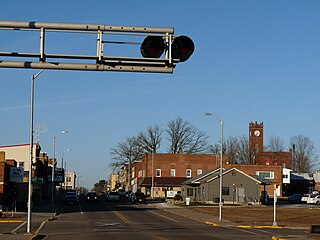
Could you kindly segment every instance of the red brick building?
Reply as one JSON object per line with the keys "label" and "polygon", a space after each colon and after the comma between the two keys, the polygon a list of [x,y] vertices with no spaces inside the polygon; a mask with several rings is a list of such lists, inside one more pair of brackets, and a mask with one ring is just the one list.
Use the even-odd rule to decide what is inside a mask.
{"label": "red brick building", "polygon": [[[197,176],[210,170],[216,169],[220,167],[220,155],[200,154],[145,154],[140,162],[134,162],[132,170],[131,188],[133,192],[140,189],[147,194],[150,195],[152,180],[152,157],[153,159],[153,170],[155,193],[155,197],[165,197],[168,190],[179,191],[182,182],[186,180]],[[278,185],[278,194],[282,195],[282,171],[283,167],[291,167],[291,152],[264,152],[263,138],[264,134],[263,123],[249,123],[249,144],[250,156],[252,165],[228,164],[228,158],[226,154],[223,158],[223,165],[224,169],[235,168],[251,176],[258,176],[270,180],[271,185],[261,187],[261,191],[266,190],[270,196],[273,196],[274,184]]]}
{"label": "red brick building", "polygon": [[[220,155],[196,154],[181,154],[145,154],[143,157],[141,162],[135,162],[133,165],[131,186],[132,184],[132,191],[140,189],[147,194],[150,195],[152,172],[152,156],[153,158],[154,181],[155,193],[155,197],[166,197],[166,190],[180,191],[181,182],[206,172],[220,167]],[[225,165],[227,161],[227,156],[224,156],[223,161]]]}
{"label": "red brick building", "polygon": [[10,183],[10,167],[16,167],[16,161],[12,160],[5,160],[5,154],[4,152],[0,152],[0,212],[5,209],[5,207],[12,203],[11,202],[13,196],[13,192],[12,192],[14,188],[13,183]]}
{"label": "red brick building", "polygon": [[252,123],[252,121],[249,125],[249,144],[251,161],[250,162],[254,164],[261,165],[279,165],[286,168],[291,168],[292,166],[292,153],[291,151],[287,152],[265,152],[263,137],[264,135],[263,123],[256,123],[258,122]]}

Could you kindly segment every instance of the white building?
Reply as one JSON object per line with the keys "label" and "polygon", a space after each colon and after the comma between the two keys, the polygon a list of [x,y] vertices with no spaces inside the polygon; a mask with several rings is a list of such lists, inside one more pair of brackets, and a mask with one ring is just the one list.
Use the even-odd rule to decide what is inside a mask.
{"label": "white building", "polygon": [[76,189],[76,173],[74,172],[65,172],[64,188],[69,190],[73,190]]}
{"label": "white building", "polygon": [[[29,172],[30,168],[30,163],[29,165],[30,157],[30,144],[20,144],[20,145],[0,146],[0,151],[6,152],[5,153],[5,158],[15,160],[17,163],[17,167],[23,168],[25,172]],[[33,147],[33,162],[36,162],[36,159],[40,157],[39,156],[41,148],[39,144],[34,144]],[[24,181],[28,181],[26,178]]]}

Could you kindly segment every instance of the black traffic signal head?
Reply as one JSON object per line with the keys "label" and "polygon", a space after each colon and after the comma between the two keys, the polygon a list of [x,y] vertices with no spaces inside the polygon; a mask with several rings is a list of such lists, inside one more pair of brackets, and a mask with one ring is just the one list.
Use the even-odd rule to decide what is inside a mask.
{"label": "black traffic signal head", "polygon": [[159,58],[163,53],[165,49],[165,43],[162,37],[158,36],[147,36],[141,45],[140,50],[143,57],[150,58]]}
{"label": "black traffic signal head", "polygon": [[189,59],[189,57],[193,54],[194,50],[194,44],[192,40],[189,37],[185,36],[180,36],[175,38],[172,44],[172,58],[175,59],[179,59],[181,63]]}

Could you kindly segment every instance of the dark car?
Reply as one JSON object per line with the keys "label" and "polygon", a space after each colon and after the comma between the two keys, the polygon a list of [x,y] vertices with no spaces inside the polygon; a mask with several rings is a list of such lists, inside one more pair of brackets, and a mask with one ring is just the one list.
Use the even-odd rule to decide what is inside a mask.
{"label": "dark car", "polygon": [[131,197],[131,202],[134,203],[146,203],[146,197],[144,193],[138,192],[136,192],[132,194]]}
{"label": "dark car", "polygon": [[94,202],[98,201],[98,196],[96,192],[88,192],[86,196],[86,201],[89,202]]}
{"label": "dark car", "polygon": [[79,203],[78,197],[75,195],[67,195],[69,196],[65,196],[65,200],[64,201],[66,205],[78,205]]}
{"label": "dark car", "polygon": [[106,196],[106,200],[109,201],[120,201],[120,196],[118,192],[108,192]]}
{"label": "dark car", "polygon": [[290,196],[289,195],[288,199],[290,203],[301,203],[301,201],[303,194],[294,194]]}

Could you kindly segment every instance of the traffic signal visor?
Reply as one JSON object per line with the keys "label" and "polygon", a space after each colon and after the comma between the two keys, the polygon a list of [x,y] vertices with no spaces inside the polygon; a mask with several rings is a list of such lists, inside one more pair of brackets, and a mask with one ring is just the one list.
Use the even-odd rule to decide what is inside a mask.
{"label": "traffic signal visor", "polygon": [[189,57],[193,54],[194,50],[194,44],[192,40],[189,37],[185,36],[180,36],[176,38],[175,38],[172,44],[172,58],[175,59],[179,59],[181,63],[189,59]]}
{"label": "traffic signal visor", "polygon": [[143,57],[150,58],[159,58],[163,53],[165,49],[165,44],[163,38],[159,36],[147,36],[141,45],[140,50]]}

